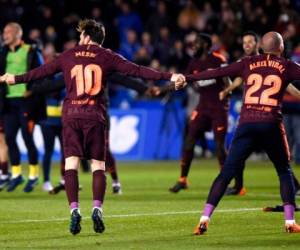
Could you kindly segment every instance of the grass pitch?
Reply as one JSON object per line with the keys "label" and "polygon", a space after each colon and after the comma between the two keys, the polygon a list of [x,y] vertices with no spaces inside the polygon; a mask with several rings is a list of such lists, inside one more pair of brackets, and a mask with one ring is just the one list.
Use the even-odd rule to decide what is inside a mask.
{"label": "grass pitch", "polygon": [[[106,230],[103,234],[95,234],[92,229],[91,214],[91,174],[80,174],[80,179],[83,189],[80,193],[80,199],[81,213],[83,217],[81,234],[74,236],[69,233],[69,213],[65,193],[63,192],[56,196],[51,196],[41,190],[41,185],[37,186],[35,191],[29,194],[23,193],[21,186],[14,193],[0,192],[0,249],[232,249],[300,249],[300,234],[285,234],[283,226],[283,213],[263,213],[261,207],[280,204],[278,181],[275,171],[269,162],[248,162],[245,173],[245,184],[248,192],[246,196],[240,197],[225,197],[220,203],[211,221],[207,235],[197,237],[192,235],[192,231],[198,220],[210,186],[218,171],[217,160],[203,160],[194,162],[190,175],[190,188],[177,194],[170,194],[167,189],[177,181],[179,171],[178,162],[119,163],[119,172],[123,190],[123,195],[117,196],[111,194],[110,178],[108,175],[108,186],[106,200],[104,207]],[[58,182],[58,165],[52,172],[53,183]],[[295,166],[294,171],[300,178],[300,169]],[[300,213],[296,213],[296,217],[300,222]]]}

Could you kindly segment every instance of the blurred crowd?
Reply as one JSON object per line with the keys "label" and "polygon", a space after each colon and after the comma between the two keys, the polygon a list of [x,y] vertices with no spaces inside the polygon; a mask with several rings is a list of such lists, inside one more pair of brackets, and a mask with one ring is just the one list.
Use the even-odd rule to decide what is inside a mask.
{"label": "blurred crowd", "polygon": [[[193,47],[196,32],[204,32],[211,35],[213,43],[212,50],[222,53],[229,62],[235,61],[243,56],[242,41],[242,33],[251,30],[262,36],[267,31],[274,30],[280,32],[285,40],[286,56],[295,61],[300,61],[300,39],[298,35],[300,28],[300,18],[298,14],[300,10],[300,0],[268,0],[264,1],[254,0],[180,0],[176,1],[168,0],[90,0],[80,1],[58,0],[0,0],[0,30],[2,31],[5,24],[11,21],[20,23],[24,31],[24,38],[25,42],[38,44],[43,53],[44,61],[51,61],[56,54],[73,47],[77,44],[78,36],[76,29],[79,19],[90,18],[103,22],[106,28],[106,38],[103,45],[120,53],[126,58],[139,64],[163,70],[184,72],[194,52]],[[111,90],[112,98],[111,106],[122,107],[122,99],[126,99],[125,108],[136,97],[135,93],[116,87]]]}
{"label": "blurred crowd", "polygon": [[110,1],[100,0],[73,1],[55,0],[34,0],[30,1],[14,0],[0,0],[0,25],[1,31],[7,22],[12,21],[20,22],[24,30],[25,41],[38,43],[42,50],[46,61],[56,53],[72,47],[76,44],[78,36],[75,28],[79,20],[86,17],[101,21],[105,24],[107,31],[107,36],[104,46],[120,52],[125,58],[144,65],[150,65],[156,68],[184,71],[192,54],[190,47],[194,32],[206,32],[212,35],[213,43],[213,50],[217,50],[224,54],[230,62],[242,57],[241,34],[251,29],[260,35],[270,30],[275,30],[281,33],[285,39],[287,56],[291,57],[295,60],[300,60],[300,40],[297,34],[300,27],[300,19],[298,13],[300,9],[300,0],[268,0],[264,1],[252,0],[223,0],[203,1],[181,0],[177,1],[167,0],[136,0],[132,1],[124,0],[114,0]]}

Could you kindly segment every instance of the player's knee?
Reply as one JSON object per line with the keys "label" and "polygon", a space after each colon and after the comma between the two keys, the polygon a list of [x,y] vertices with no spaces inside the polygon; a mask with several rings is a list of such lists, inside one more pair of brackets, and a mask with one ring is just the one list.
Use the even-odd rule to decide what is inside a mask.
{"label": "player's knee", "polygon": [[229,182],[234,178],[237,173],[236,169],[225,163],[224,167],[223,168],[220,173],[220,176],[222,176],[222,178]]}
{"label": "player's knee", "polygon": [[68,170],[77,170],[79,166],[80,161],[79,157],[73,156],[69,157],[68,156],[65,160],[65,168],[66,172]]}
{"label": "player's knee", "polygon": [[105,170],[105,162],[103,161],[96,160],[92,159],[91,162],[91,171],[94,172],[98,170],[106,171]]}

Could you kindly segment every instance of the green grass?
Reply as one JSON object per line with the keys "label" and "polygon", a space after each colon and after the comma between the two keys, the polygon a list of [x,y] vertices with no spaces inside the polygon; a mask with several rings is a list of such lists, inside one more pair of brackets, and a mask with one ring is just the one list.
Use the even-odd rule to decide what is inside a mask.
{"label": "green grass", "polygon": [[[190,189],[177,194],[169,194],[168,189],[178,178],[178,162],[124,163],[119,163],[119,172],[123,187],[123,195],[115,196],[111,194],[110,178],[108,178],[108,186],[106,200],[104,208],[106,229],[105,234],[99,235],[93,232],[90,218],[91,210],[91,175],[80,173],[80,183],[84,186],[80,194],[80,204],[83,217],[81,234],[73,236],[68,232],[69,220],[69,213],[65,193],[55,196],[51,196],[41,191],[41,185],[37,187],[35,191],[29,194],[23,193],[21,189],[9,194],[3,190],[0,194],[0,249],[168,249],[300,249],[300,235],[283,233],[283,215],[279,213],[265,213],[259,210],[247,211],[233,211],[242,208],[261,208],[268,205],[280,204],[278,180],[274,170],[268,162],[248,162],[245,174],[245,181],[248,192],[245,197],[224,197],[214,215],[207,235],[198,237],[192,235],[192,231],[199,218],[199,213],[202,208],[212,181],[218,173],[216,159],[208,161],[195,161],[190,175]],[[58,169],[54,169],[53,174],[53,184],[58,181]],[[131,217],[111,216],[113,215],[137,215]],[[186,212],[186,214],[172,214],[172,212]],[[295,172],[300,176],[300,169],[295,168]]]}

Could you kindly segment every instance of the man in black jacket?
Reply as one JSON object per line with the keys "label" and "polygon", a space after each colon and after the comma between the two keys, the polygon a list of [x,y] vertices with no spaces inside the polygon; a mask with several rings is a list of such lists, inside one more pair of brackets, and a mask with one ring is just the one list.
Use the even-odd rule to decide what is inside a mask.
{"label": "man in black jacket", "polygon": [[[20,152],[16,140],[18,130],[21,129],[22,135],[28,152],[29,166],[29,178],[23,192],[31,192],[38,181],[38,155],[36,147],[33,140],[33,134],[34,124],[46,116],[45,101],[43,97],[35,95],[28,98],[24,98],[24,92],[34,83],[31,83],[27,87],[24,83],[19,86],[8,86],[2,85],[0,91],[0,111],[4,116],[4,124],[5,136],[8,147],[9,156],[12,167],[12,178],[8,185],[7,191],[12,191],[24,181],[21,171]],[[0,74],[7,73],[24,73],[31,69],[35,68],[42,64],[42,60],[36,47],[32,45],[25,44],[22,40],[22,27],[17,23],[8,23],[5,27],[3,33],[3,40],[5,45],[0,52]]]}

